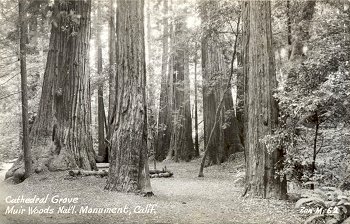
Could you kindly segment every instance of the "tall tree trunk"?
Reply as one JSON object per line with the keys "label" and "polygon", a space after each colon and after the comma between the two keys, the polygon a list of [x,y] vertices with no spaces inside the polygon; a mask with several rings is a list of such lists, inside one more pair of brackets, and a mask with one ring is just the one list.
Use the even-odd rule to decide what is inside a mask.
{"label": "tall tree trunk", "polygon": [[[169,24],[169,38],[170,36],[169,47],[170,51],[169,52],[168,71],[167,86],[168,84],[167,103],[167,109],[169,112],[167,118],[167,130],[169,130],[169,137],[170,135],[169,144],[169,149],[167,150],[167,154],[166,158],[167,160],[171,160],[173,158],[174,152],[171,148],[171,139],[173,134],[174,128],[174,112],[173,114],[174,108],[174,75],[173,77],[174,69],[174,65],[173,67],[175,53],[173,49],[175,45],[175,37],[174,26],[174,22],[173,22]],[[170,11],[173,12],[172,0],[170,0]],[[172,17],[172,21],[175,21],[174,17]]]}
{"label": "tall tree trunk", "polygon": [[151,0],[147,0],[146,3],[147,9],[146,7],[147,21],[147,49],[147,56],[146,60],[147,72],[146,79],[147,77],[147,97],[148,101],[147,102],[148,108],[147,112],[148,132],[148,154],[155,155],[155,146],[156,142],[155,138],[156,134],[157,119],[155,89],[156,89],[155,84],[154,68],[152,62],[152,55],[151,34],[152,29],[151,26]]}
{"label": "tall tree trunk", "polygon": [[267,135],[273,134],[273,131],[277,126],[278,117],[277,104],[273,96],[273,90],[276,86],[276,78],[273,53],[271,19],[271,3],[267,1],[251,1],[247,2],[243,2],[243,19],[244,23],[243,28],[243,66],[244,74],[247,80],[247,88],[245,92],[245,111],[247,112],[245,149],[246,151],[246,165],[247,169],[246,174],[246,193],[255,196],[266,198],[276,197],[281,199],[286,197],[286,179],[279,176],[276,171],[275,166],[279,169],[283,168],[283,155],[282,150],[278,148],[273,148],[269,153],[267,146],[261,140]]}
{"label": "tall tree trunk", "polygon": [[[237,144],[238,133],[236,120],[234,112],[232,95],[230,85],[229,86],[229,90],[226,89],[230,75],[225,62],[221,47],[219,45],[219,40],[214,30],[208,29],[203,30],[202,47],[202,63],[203,79],[204,83],[203,88],[203,104],[204,126],[204,142],[205,148],[208,148],[208,165],[217,164],[226,161],[231,153],[239,150],[239,148],[233,144]],[[211,1],[210,9],[203,9],[201,13],[202,21],[211,23],[211,10],[218,8],[218,2]],[[217,109],[222,98],[223,98],[222,106],[219,110],[219,115],[217,118],[216,113]],[[210,139],[210,134],[213,128],[215,129]],[[217,121],[214,119],[220,119]]]}
{"label": "tall tree trunk", "polygon": [[[217,52],[213,53],[216,47],[209,37],[207,36],[211,34],[203,34],[205,35],[202,39],[202,62],[203,86],[203,108],[204,130],[204,144],[205,148],[208,148],[208,161],[209,165],[215,164],[219,164],[219,156],[218,154],[221,150],[222,144],[220,144],[220,127],[221,122],[215,122],[215,119],[221,119],[216,116],[216,111],[220,100],[218,91],[220,91],[218,86],[217,81],[214,77],[218,72],[222,72],[222,68],[217,67],[214,71],[214,67],[218,63],[217,58]],[[213,128],[214,131],[211,137],[209,136]],[[211,60],[215,60],[216,58],[216,62]]]}
{"label": "tall tree trunk", "polygon": [[29,177],[32,171],[32,161],[30,145],[29,138],[29,132],[28,109],[28,104],[27,85],[27,81],[26,58],[26,50],[27,28],[27,24],[26,15],[27,13],[25,9],[26,8],[24,0],[19,0],[19,11],[20,33],[20,57],[21,79],[21,89],[22,95],[21,93],[22,105],[22,125],[23,141],[22,141],[24,160],[24,168],[25,172],[24,177],[25,178]]}
{"label": "tall tree trunk", "polygon": [[[104,94],[103,87],[104,89],[104,83],[102,82],[98,84],[98,115],[97,113],[98,119],[98,149],[99,161],[97,162],[108,162],[108,152],[107,148],[105,144],[105,135],[104,131],[105,123],[105,113],[103,96]],[[97,72],[99,76],[103,76],[102,71],[103,70],[102,63],[102,55],[101,36],[100,38],[102,26],[101,22],[101,1],[99,0],[97,3],[97,14],[96,35],[97,57]]]}
{"label": "tall tree trunk", "polygon": [[116,108],[116,104],[117,100],[116,95],[118,91],[115,87],[118,80],[118,75],[117,77],[115,66],[116,68],[116,36],[115,31],[116,27],[115,18],[116,14],[115,9],[115,0],[110,0],[109,3],[109,79],[108,83],[109,91],[109,97],[107,127],[106,140],[108,157],[108,161],[110,161],[110,155],[111,139],[114,128],[115,121],[113,119],[115,116]]}
{"label": "tall tree trunk", "polygon": [[200,155],[199,148],[199,142],[198,123],[198,93],[197,74],[197,43],[195,47],[194,66],[194,89],[195,93],[194,94],[195,98],[194,102],[195,106],[194,114],[195,120],[195,141],[194,145],[195,149],[194,156],[197,157]]}
{"label": "tall tree trunk", "polygon": [[171,124],[171,106],[169,102],[172,99],[169,99],[169,93],[171,86],[169,78],[168,70],[167,69],[169,61],[169,43],[168,39],[169,37],[168,14],[168,0],[163,0],[163,11],[164,17],[162,22],[163,24],[162,50],[162,56],[161,79],[161,85],[160,100],[158,120],[158,133],[156,145],[156,158],[159,162],[165,159],[170,146],[171,132],[172,125]]}
{"label": "tall tree trunk", "polygon": [[[90,21],[91,1],[85,1],[67,0],[65,1],[55,1],[53,8],[53,20],[52,24],[49,50],[43,84],[38,115],[34,122],[30,136],[34,164],[33,166],[37,172],[47,168],[52,171],[79,167],[86,170],[96,169],[95,156],[92,146],[92,137],[90,131],[90,121],[91,107],[88,58],[90,31]],[[9,171],[7,177],[12,176],[21,166],[22,162],[20,158]],[[68,15],[72,12],[80,17],[74,18],[62,15],[66,14]]]}
{"label": "tall tree trunk", "polygon": [[181,40],[185,32],[184,18],[179,18],[175,25],[175,39],[173,60],[172,64],[173,68],[173,74],[172,72],[174,86],[173,99],[174,100],[173,107],[173,114],[174,120],[173,127],[173,131],[170,143],[170,149],[173,155],[176,162],[180,160],[188,161],[193,158],[194,153],[194,149],[192,137],[192,123],[191,116],[189,95],[188,86],[185,84],[188,79],[189,74],[186,68],[188,65],[188,54],[186,48],[186,44],[182,43]]}
{"label": "tall tree trunk", "polygon": [[144,0],[139,1],[118,0],[116,24],[117,44],[116,59],[118,62],[116,68],[116,72],[119,76],[116,84],[117,94],[117,103],[115,116],[116,124],[112,139],[110,169],[106,189],[114,191],[133,192],[141,191],[145,184],[145,168],[147,156],[147,119],[146,96],[146,77],[145,54],[144,25]]}

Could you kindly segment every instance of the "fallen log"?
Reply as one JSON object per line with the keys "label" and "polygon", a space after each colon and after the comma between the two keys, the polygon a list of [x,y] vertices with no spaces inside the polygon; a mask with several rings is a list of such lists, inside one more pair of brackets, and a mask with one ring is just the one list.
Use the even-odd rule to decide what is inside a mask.
{"label": "fallen log", "polygon": [[108,176],[108,171],[104,170],[95,171],[79,170],[71,170],[67,173],[69,173],[69,175],[74,177],[79,176],[98,176],[103,177]]}
{"label": "fallen log", "polygon": [[[106,170],[91,171],[83,170],[70,170],[68,173],[69,175],[73,177],[82,176],[98,176],[103,177],[108,176],[108,171]],[[155,170],[150,171],[150,178],[165,178],[172,177],[173,175],[173,173],[169,171]]]}
{"label": "fallen log", "polygon": [[109,168],[109,163],[96,163],[96,165],[98,169],[105,168]]}
{"label": "fallen log", "polygon": [[173,175],[173,173],[169,171],[164,172],[156,173],[151,174],[150,172],[150,178],[165,178],[172,177]]}
{"label": "fallen log", "polygon": [[173,173],[169,170],[167,170],[166,166],[161,170],[149,170],[149,173],[152,174],[169,173]]}

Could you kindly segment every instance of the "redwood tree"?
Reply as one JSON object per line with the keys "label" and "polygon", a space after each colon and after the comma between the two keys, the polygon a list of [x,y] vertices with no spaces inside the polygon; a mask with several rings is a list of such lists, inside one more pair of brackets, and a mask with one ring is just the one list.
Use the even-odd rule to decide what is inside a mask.
{"label": "redwood tree", "polygon": [[[90,131],[91,113],[88,56],[90,32],[90,23],[91,1],[64,0],[66,1],[55,1],[53,7],[53,17],[49,49],[43,83],[38,115],[31,130],[30,137],[32,147],[33,167],[37,173],[47,168],[52,171],[73,168],[80,168],[89,170],[96,169],[95,158],[94,152],[92,146],[92,139]],[[23,163],[22,156],[7,173],[7,177],[21,175],[21,168]]]}
{"label": "redwood tree", "polygon": [[[226,161],[231,153],[237,152],[240,148],[239,145],[237,120],[235,117],[232,98],[230,81],[231,75],[229,72],[228,67],[224,59],[223,50],[220,46],[220,40],[218,34],[218,27],[215,27],[213,20],[214,11],[218,9],[219,3],[214,1],[208,1],[201,11],[201,18],[203,22],[211,26],[203,26],[203,35],[201,43],[203,80],[203,104],[204,126],[204,145],[208,152],[208,158],[209,164],[217,164]],[[222,100],[221,106],[219,105]]]}
{"label": "redwood tree", "polygon": [[[104,93],[104,86],[103,88],[104,83],[101,81],[98,85],[97,101],[98,103],[98,115],[97,113],[98,119],[98,153],[99,155],[97,161],[100,162],[108,162],[108,152],[107,148],[105,144],[105,124],[106,118],[104,106],[104,101],[103,97]],[[96,32],[96,36],[97,58],[97,72],[99,76],[103,76],[102,72],[103,68],[102,61],[102,57],[101,34],[102,27],[101,4],[101,0],[97,1],[97,11]]]}
{"label": "redwood tree", "polygon": [[116,72],[118,75],[118,81],[116,84],[117,93],[116,112],[114,118],[116,122],[112,137],[109,177],[105,188],[112,191],[135,192],[142,190],[146,182],[144,171],[146,167],[147,143],[147,126],[146,93],[145,87],[146,83],[145,51],[144,28],[144,1],[117,0],[116,38],[117,40],[116,59],[117,63],[116,68]]}
{"label": "redwood tree", "polygon": [[173,83],[173,95],[171,96],[173,101],[172,113],[173,121],[173,130],[171,135],[170,148],[168,153],[168,157],[172,157],[176,161],[183,160],[188,161],[194,157],[194,146],[192,138],[192,124],[190,106],[189,83],[189,74],[188,69],[189,57],[187,49],[188,45],[184,41],[185,27],[184,16],[180,16],[176,18],[175,27],[173,51],[171,66],[172,66],[172,74],[171,72]]}
{"label": "redwood tree", "polygon": [[156,142],[156,160],[160,161],[165,159],[170,146],[171,133],[172,129],[171,108],[171,99],[169,96],[170,88],[172,88],[172,84],[169,79],[169,74],[167,68],[169,60],[169,43],[168,39],[169,37],[169,33],[168,16],[167,18],[168,10],[168,0],[163,0],[163,9],[164,17],[162,23],[163,27],[162,48],[162,56],[161,79],[161,87],[159,108],[158,125],[158,134]]}
{"label": "redwood tree", "polygon": [[276,148],[268,149],[266,141],[262,141],[266,136],[272,134],[277,125],[278,115],[277,104],[273,96],[273,91],[276,86],[276,78],[272,40],[271,17],[271,2],[267,1],[247,1],[243,3],[243,67],[246,86],[245,93],[246,131],[245,147],[246,153],[246,193],[255,196],[266,198],[274,197],[279,198],[285,198],[286,194],[286,180],[277,174],[276,168],[282,168],[283,160],[283,156],[282,149]]}
{"label": "redwood tree", "polygon": [[108,114],[106,132],[106,148],[108,156],[108,162],[110,159],[110,149],[111,145],[110,143],[115,122],[112,118],[116,116],[114,114],[116,110],[115,104],[116,102],[116,92],[115,84],[118,79],[115,68],[116,64],[115,53],[116,46],[115,31],[115,19],[116,15],[114,7],[115,0],[109,0],[109,37],[108,47],[109,51],[109,78],[108,85],[109,93]]}

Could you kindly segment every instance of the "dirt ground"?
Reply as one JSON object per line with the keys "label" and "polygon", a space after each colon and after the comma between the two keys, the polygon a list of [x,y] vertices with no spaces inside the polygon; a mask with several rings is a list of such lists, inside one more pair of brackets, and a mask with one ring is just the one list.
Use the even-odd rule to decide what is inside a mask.
{"label": "dirt ground", "polygon": [[[143,197],[139,195],[104,191],[106,178],[91,177],[75,178],[77,179],[67,178],[67,171],[34,175],[19,185],[11,185],[2,181],[0,185],[0,224],[21,223],[29,224],[54,223],[79,223],[83,224],[89,223],[93,224],[98,223],[108,224],[113,223],[236,223],[248,224],[253,223],[261,224],[266,223],[288,223],[293,224],[302,223],[302,219],[291,203],[285,201],[242,198],[243,187],[240,178],[244,173],[242,165],[232,162],[206,168],[204,178],[197,177],[200,160],[195,160],[188,163],[181,163],[165,162],[157,164],[157,168],[166,167],[175,173],[173,178],[157,178],[151,179],[154,197]],[[109,214],[80,214],[80,208],[86,206],[93,208],[127,208],[127,213]],[[6,203],[6,197],[17,198],[22,195],[26,198],[37,196],[41,198],[45,197],[49,194],[47,203],[41,204],[20,204]],[[53,209],[53,214],[42,214],[28,215],[28,206]],[[51,202],[51,198],[78,198],[76,203],[59,204]],[[5,214],[7,209],[13,207],[27,209],[23,214]],[[59,207],[64,206],[68,207],[75,205],[74,212],[67,214],[58,214]],[[139,213],[141,208],[149,208],[154,206],[155,212],[144,209],[147,213]]]}

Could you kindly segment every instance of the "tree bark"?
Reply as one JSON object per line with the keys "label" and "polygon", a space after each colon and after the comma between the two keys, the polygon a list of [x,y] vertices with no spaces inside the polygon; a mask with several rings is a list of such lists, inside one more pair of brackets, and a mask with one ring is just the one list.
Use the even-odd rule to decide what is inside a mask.
{"label": "tree bark", "polygon": [[116,71],[118,75],[118,83],[116,83],[117,94],[115,119],[116,123],[112,137],[110,169],[107,184],[105,188],[112,191],[133,192],[140,192],[145,185],[145,175],[144,171],[147,157],[147,120],[146,97],[146,77],[145,54],[144,25],[144,0],[139,1],[117,0],[116,25],[117,43],[116,58],[117,62]]}
{"label": "tree bark", "polygon": [[[174,22],[173,22],[169,24],[169,47],[168,70],[168,79],[167,77],[168,87],[167,99],[168,104],[167,105],[169,113],[167,117],[167,130],[169,129],[170,140],[169,141],[169,149],[167,150],[167,154],[166,158],[167,160],[171,160],[173,158],[174,152],[171,148],[170,144],[174,129],[174,112],[173,114],[174,108],[174,75],[173,77],[174,69],[174,65],[173,67],[175,53],[174,51],[175,41]],[[170,11],[173,12],[173,9],[172,0],[170,0]],[[173,21],[175,20],[174,16],[170,19]]]}
{"label": "tree bark", "polygon": [[171,106],[169,96],[169,92],[172,84],[170,83],[168,69],[167,69],[169,61],[169,43],[168,39],[169,37],[168,14],[168,0],[164,0],[163,5],[164,3],[163,9],[164,17],[162,22],[163,24],[162,50],[161,85],[160,100],[158,120],[158,133],[156,145],[156,158],[159,162],[165,159],[170,147],[171,133],[172,128],[171,121]]}
{"label": "tree bark", "polygon": [[[39,172],[48,168],[50,171],[63,170],[77,167],[88,170],[96,169],[95,158],[94,152],[92,146],[92,139],[90,131],[90,122],[91,106],[89,76],[88,56],[90,32],[90,21],[91,1],[79,1],[67,0],[65,1],[55,1],[53,8],[53,19],[51,31],[50,44],[43,84],[38,115],[34,122],[30,136],[35,171]],[[9,177],[22,167],[23,160],[20,158],[8,172],[6,176]],[[73,12],[76,16],[67,16]]]}
{"label": "tree bark", "polygon": [[[210,29],[203,30],[202,47],[202,63],[203,79],[204,83],[203,88],[204,137],[204,144],[206,149],[208,144],[208,165],[217,164],[226,161],[231,154],[239,150],[238,142],[238,128],[234,112],[232,95],[231,91],[231,86],[228,79],[230,75],[220,45],[219,40],[214,29]],[[209,7],[202,10],[201,14],[202,20],[207,23],[212,23],[212,12],[218,8],[218,3],[213,1]],[[223,100],[222,106],[219,110],[219,117],[216,117],[216,111],[222,98]],[[209,142],[210,133],[214,127],[214,130],[213,135]],[[228,85],[229,90],[225,89]],[[214,126],[215,122],[218,125]],[[214,120],[219,119],[217,122]]]}
{"label": "tree bark", "polygon": [[24,178],[28,178],[32,172],[32,160],[30,144],[29,139],[29,132],[28,109],[28,103],[27,84],[27,80],[26,57],[26,50],[27,28],[27,24],[26,15],[27,13],[25,9],[26,8],[24,0],[19,0],[19,11],[20,33],[20,57],[21,79],[21,83],[22,115],[22,125],[23,141],[22,141],[24,160],[24,168],[25,172],[24,174]]}
{"label": "tree bark", "polygon": [[109,0],[109,41],[108,45],[109,51],[109,97],[108,118],[108,123],[112,122],[111,121],[111,117],[113,116],[114,102],[116,101],[115,92],[116,72],[115,67],[116,63],[115,56],[116,43],[115,34],[115,17],[116,13],[114,8],[115,0]]}
{"label": "tree bark", "polygon": [[273,96],[273,91],[276,86],[276,78],[273,52],[271,20],[271,3],[267,1],[251,1],[247,2],[243,2],[243,58],[243,68],[247,83],[245,94],[245,111],[247,112],[245,149],[246,151],[246,190],[249,195],[267,198],[273,197],[283,199],[286,197],[286,179],[277,174],[275,167],[283,168],[283,154],[281,149],[275,148],[270,152],[267,151],[267,147],[261,140],[267,135],[271,135],[277,126],[278,116],[277,104]]}
{"label": "tree bark", "polygon": [[171,138],[170,145],[170,149],[176,162],[180,160],[188,161],[192,159],[194,154],[194,149],[192,137],[192,124],[190,106],[190,100],[188,86],[189,74],[187,70],[188,64],[189,62],[188,57],[188,53],[186,50],[186,44],[180,41],[184,34],[185,30],[184,18],[179,18],[175,25],[175,39],[173,60],[172,64],[173,68],[173,74],[172,72],[174,86],[173,93],[173,118],[174,116],[173,125],[173,132]]}
{"label": "tree bark", "polygon": [[194,142],[195,151],[194,156],[197,157],[200,155],[199,148],[199,142],[198,125],[198,92],[197,75],[197,43],[195,47],[194,65],[194,84],[195,94],[194,92],[195,98],[194,102],[195,106],[194,116],[195,118],[195,144]]}
{"label": "tree bark", "polygon": [[[97,112],[98,120],[98,152],[99,158],[98,162],[108,162],[108,149],[105,144],[105,132],[104,134],[105,126],[105,115],[104,102],[103,98],[104,92],[103,90],[104,86],[103,82],[102,82],[98,84],[98,98],[97,96],[98,104],[98,114]],[[102,63],[102,55],[101,36],[100,38],[102,26],[101,21],[101,1],[99,0],[97,3],[97,12],[96,31],[96,35],[97,57],[97,72],[99,76],[103,76],[102,71],[103,70]]]}
{"label": "tree bark", "polygon": [[146,0],[147,27],[147,46],[146,50],[147,54],[146,63],[147,68],[146,77],[147,86],[146,90],[147,94],[147,102],[148,108],[147,113],[148,135],[148,155],[152,155],[155,156],[156,145],[156,136],[157,118],[155,89],[156,89],[155,83],[156,83],[154,71],[154,67],[152,63],[153,55],[153,51],[151,41],[152,40],[151,35],[152,28],[151,27],[151,0]]}
{"label": "tree bark", "polygon": [[113,118],[115,117],[116,108],[116,104],[117,100],[116,95],[118,91],[115,87],[118,80],[118,76],[116,73],[116,36],[115,31],[116,27],[115,18],[116,14],[115,9],[115,0],[110,0],[109,3],[109,40],[109,82],[108,80],[109,95],[108,114],[106,132],[106,145],[108,156],[108,161],[110,161],[111,136],[114,129],[115,122]]}

